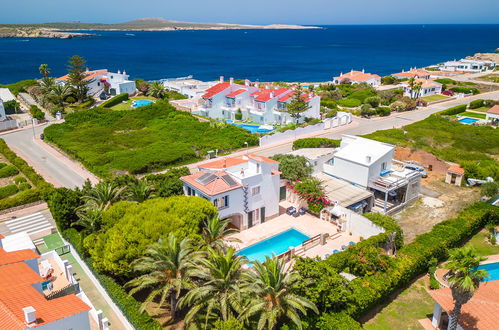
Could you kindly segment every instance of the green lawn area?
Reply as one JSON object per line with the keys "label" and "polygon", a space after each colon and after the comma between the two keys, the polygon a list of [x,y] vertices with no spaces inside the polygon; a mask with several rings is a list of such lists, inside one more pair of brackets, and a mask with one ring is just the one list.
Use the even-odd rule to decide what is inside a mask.
{"label": "green lawn area", "polygon": [[493,246],[489,243],[487,238],[488,236],[488,231],[484,229],[478,233],[469,240],[466,245],[469,245],[475,248],[477,252],[480,256],[486,256],[490,255],[499,254],[499,245]]}
{"label": "green lawn area", "polygon": [[488,111],[490,108],[491,107],[487,107],[483,106],[485,107],[475,108],[477,109],[471,109],[474,111],[480,112],[484,112],[484,113]]}
{"label": "green lawn area", "polygon": [[64,243],[61,238],[59,234],[60,233],[55,233],[43,237],[44,244],[38,245],[37,247],[41,254],[42,253],[43,253],[54,250],[55,249],[64,246]]}
{"label": "green lawn area", "polygon": [[483,76],[478,79],[483,80],[491,81],[495,83],[499,83],[499,75],[486,75],[488,76]]}
{"label": "green lawn area", "polygon": [[471,112],[466,111],[466,112],[458,114],[460,115],[458,116],[470,117],[474,118],[485,119],[486,117],[486,115],[481,113],[477,113]]}
{"label": "green lawn area", "polygon": [[434,94],[436,95],[433,95],[422,97],[423,100],[427,102],[433,102],[443,100],[449,98],[448,96],[438,94]]}
{"label": "green lawn area", "polygon": [[150,100],[155,101],[156,99],[157,98],[146,96],[139,96],[135,97],[132,97],[131,99],[116,105],[110,108],[112,110],[122,111],[123,110],[133,110],[136,109],[132,107],[133,101],[136,100]]}
{"label": "green lawn area", "polygon": [[67,115],[64,123],[52,125],[45,129],[45,137],[47,141],[56,145],[69,155],[82,162],[85,167],[102,178],[114,174],[131,173],[135,174],[150,172],[176,166],[182,165],[204,159],[207,151],[218,149],[220,155],[244,147],[245,141],[251,146],[258,144],[258,136],[236,126],[221,123],[217,125],[210,122],[200,122],[195,117],[188,113],[176,110],[165,101],[160,101],[139,111],[135,110],[114,111],[95,109],[80,111]]}

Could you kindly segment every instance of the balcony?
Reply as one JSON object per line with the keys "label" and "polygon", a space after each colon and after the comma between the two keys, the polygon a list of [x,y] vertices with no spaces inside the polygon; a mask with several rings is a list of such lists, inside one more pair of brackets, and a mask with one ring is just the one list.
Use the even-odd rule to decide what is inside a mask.
{"label": "balcony", "polygon": [[42,284],[42,290],[47,299],[52,299],[74,293],[78,293],[80,290],[77,282],[72,273],[72,267],[68,262],[64,262],[54,250],[41,255],[38,261],[39,272],[41,277],[45,280]]}

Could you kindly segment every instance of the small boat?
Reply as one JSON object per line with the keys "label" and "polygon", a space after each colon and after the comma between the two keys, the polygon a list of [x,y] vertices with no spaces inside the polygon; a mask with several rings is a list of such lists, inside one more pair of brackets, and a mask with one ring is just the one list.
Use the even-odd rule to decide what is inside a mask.
{"label": "small boat", "polygon": [[130,36],[134,36],[136,35],[131,33],[127,33],[125,35]]}

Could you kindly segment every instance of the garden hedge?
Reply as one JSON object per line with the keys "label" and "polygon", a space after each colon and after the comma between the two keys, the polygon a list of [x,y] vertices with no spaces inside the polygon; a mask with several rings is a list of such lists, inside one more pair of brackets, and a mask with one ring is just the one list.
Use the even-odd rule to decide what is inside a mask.
{"label": "garden hedge", "polygon": [[301,139],[295,140],[293,143],[293,150],[295,150],[305,148],[335,148],[339,146],[340,140],[331,139],[327,138],[303,138]]}
{"label": "garden hedge", "polygon": [[122,93],[102,103],[100,106],[104,108],[109,108],[119,104],[129,99],[129,94],[127,93]]}
{"label": "garden hedge", "polygon": [[16,194],[19,190],[18,186],[14,184],[11,184],[6,186],[0,187],[0,199],[2,199],[12,195]]}
{"label": "garden hedge", "polygon": [[92,260],[83,253],[81,234],[73,227],[62,232],[64,238],[73,245],[74,249],[75,249],[109,295],[112,300],[120,309],[127,319],[135,329],[142,330],[149,330],[162,329],[162,326],[155,320],[146,313],[140,313],[141,304],[134,297],[130,295],[117,283],[111,277],[101,274],[94,269]]}
{"label": "garden hedge", "polygon": [[19,172],[19,171],[16,166],[12,165],[8,165],[0,169],[0,178],[3,178],[13,176],[18,174]]}
{"label": "garden hedge", "polygon": [[454,87],[450,88],[450,90],[456,93],[472,94],[475,95],[480,93],[478,89],[476,88],[458,87]]}
{"label": "garden hedge", "polygon": [[[346,251],[332,255],[325,260],[297,259],[295,269],[305,278],[316,281],[311,285],[307,285],[303,292],[309,299],[323,301],[325,295],[337,296],[339,291],[351,290],[351,294],[347,297],[343,296],[342,303],[331,306],[320,306],[322,313],[336,313],[345,312],[354,318],[358,319],[376,306],[386,301],[393,292],[400,288],[404,287],[417,276],[427,271],[433,258],[441,260],[447,257],[447,250],[460,246],[488,223],[499,223],[499,210],[495,207],[483,202],[477,202],[466,208],[456,217],[442,222],[434,226],[431,232],[416,236],[415,241],[399,249],[396,257],[391,258],[388,269],[369,276],[360,276],[343,286],[336,286],[326,285],[327,281],[323,274],[332,274],[344,271],[349,262],[358,257],[359,253],[369,247],[382,247],[386,239],[386,233],[379,234],[348,248]],[[318,316],[313,319],[317,325],[322,317]],[[368,258],[366,262],[371,262]]]}
{"label": "garden hedge", "polygon": [[439,115],[445,115],[450,116],[458,114],[466,111],[467,107],[466,105],[461,105],[453,107],[452,107],[437,113]]}
{"label": "garden hedge", "polygon": [[484,106],[484,100],[482,99],[476,99],[478,100],[471,101],[469,104],[469,108],[472,109],[476,109],[481,107]]}

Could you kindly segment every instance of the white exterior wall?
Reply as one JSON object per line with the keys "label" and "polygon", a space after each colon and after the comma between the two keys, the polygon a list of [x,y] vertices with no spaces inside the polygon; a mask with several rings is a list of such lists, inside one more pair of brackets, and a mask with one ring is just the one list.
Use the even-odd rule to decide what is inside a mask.
{"label": "white exterior wall", "polygon": [[[84,312],[73,315],[36,327],[36,329],[47,330],[86,330],[90,329],[90,324],[88,311]],[[30,329],[29,327],[25,329]]]}
{"label": "white exterior wall", "polygon": [[392,161],[394,157],[394,150],[392,150],[392,151],[386,154],[385,155],[369,165],[368,176],[370,178],[377,178],[383,170],[382,169],[382,164],[385,163],[385,170],[387,170],[391,169]]}
{"label": "white exterior wall", "polygon": [[328,164],[328,166],[324,166],[324,172],[338,178],[354,183],[363,187],[367,187],[369,180],[369,168],[361,164],[351,162],[347,160],[340,158],[334,157],[334,164]]}
{"label": "white exterior wall", "polygon": [[2,120],[6,119],[6,115],[5,110],[3,103],[3,102],[0,98],[0,120]]}

